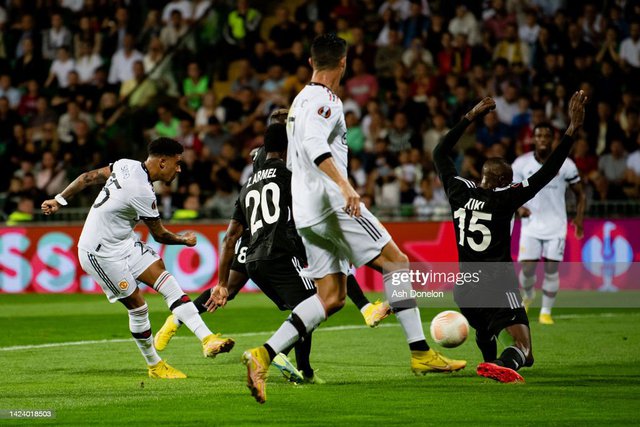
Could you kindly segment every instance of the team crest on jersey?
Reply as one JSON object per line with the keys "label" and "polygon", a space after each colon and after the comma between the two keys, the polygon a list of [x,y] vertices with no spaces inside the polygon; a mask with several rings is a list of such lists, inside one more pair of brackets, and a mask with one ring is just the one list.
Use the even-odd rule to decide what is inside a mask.
{"label": "team crest on jersey", "polygon": [[119,286],[121,290],[125,290],[127,289],[129,285],[127,281],[125,280],[123,280],[119,282]]}
{"label": "team crest on jersey", "polygon": [[326,119],[328,119],[331,115],[331,111],[330,107],[326,106],[322,106],[318,111],[318,114]]}

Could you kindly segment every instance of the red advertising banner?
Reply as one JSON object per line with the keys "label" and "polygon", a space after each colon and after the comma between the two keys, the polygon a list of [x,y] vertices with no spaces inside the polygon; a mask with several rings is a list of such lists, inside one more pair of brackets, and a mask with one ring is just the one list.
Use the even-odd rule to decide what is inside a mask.
{"label": "red advertising banner", "polygon": [[[76,245],[82,226],[33,227],[0,227],[0,293],[12,293],[35,292],[44,293],[101,292],[100,287],[79,267]],[[629,275],[632,263],[640,260],[640,219],[618,219],[614,220],[585,220],[585,237],[579,240],[575,238],[572,226],[568,231],[566,243],[565,260],[571,262],[570,280],[563,281],[563,288],[584,289],[595,289],[610,282],[622,282],[625,289],[625,275]],[[194,248],[161,245],[154,241],[144,226],[138,228],[141,238],[147,241],[163,257],[166,267],[174,275],[186,292],[198,292],[217,283],[218,248],[226,229],[226,225],[212,224],[208,225],[183,225],[167,226],[173,231],[193,230],[198,235],[198,243]],[[457,258],[454,229],[451,222],[397,222],[384,224],[400,247],[409,257],[412,262],[454,262]],[[382,277],[370,269],[360,268],[356,275],[364,289],[382,291]],[[512,252],[516,260],[520,230],[518,222],[513,229]],[[256,289],[250,285],[247,290]]]}

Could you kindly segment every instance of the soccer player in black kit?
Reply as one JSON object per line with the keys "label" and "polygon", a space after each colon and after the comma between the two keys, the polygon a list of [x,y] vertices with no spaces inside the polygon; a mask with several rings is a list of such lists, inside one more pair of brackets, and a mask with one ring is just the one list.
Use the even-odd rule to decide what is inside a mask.
{"label": "soccer player in black kit", "polygon": [[[478,365],[477,373],[481,376],[504,382],[524,382],[524,378],[516,371],[523,366],[532,366],[534,360],[528,319],[520,298],[517,278],[510,253],[511,243],[511,221],[516,210],[543,188],[557,173],[568,155],[573,143],[573,136],[583,123],[586,95],[581,91],[574,94],[569,103],[569,114],[571,122],[560,143],[539,171],[523,182],[512,184],[513,174],[510,165],[500,158],[490,158],[483,165],[481,182],[478,187],[472,182],[457,175],[454,163],[450,157],[454,146],[472,122],[496,107],[492,98],[485,98],[466,114],[458,124],[446,134],[434,150],[433,159],[452,209],[461,272],[481,272],[479,283],[469,282],[454,288],[454,298],[462,313],[476,331],[476,342],[482,353],[484,362]],[[513,345],[507,347],[498,358],[496,337],[503,329],[513,338]]]}

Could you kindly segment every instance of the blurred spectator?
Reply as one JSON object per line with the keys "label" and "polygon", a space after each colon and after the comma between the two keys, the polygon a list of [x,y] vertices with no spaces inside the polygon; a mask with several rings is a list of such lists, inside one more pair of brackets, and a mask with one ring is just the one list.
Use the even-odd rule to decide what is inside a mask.
{"label": "blurred spectator", "polygon": [[27,197],[21,197],[19,200],[15,211],[10,214],[7,220],[7,226],[14,226],[19,225],[23,223],[33,221],[34,205],[34,201]]}
{"label": "blurred spectator", "polygon": [[133,75],[132,79],[127,80],[122,83],[120,91],[120,100],[123,101],[128,98],[128,105],[132,108],[143,108],[150,104],[157,94],[157,88],[153,80],[146,78],[143,61],[142,60],[138,60],[133,63]]}
{"label": "blurred spectator", "polygon": [[179,135],[176,139],[187,149],[192,150],[195,154],[200,155],[202,151],[202,143],[197,134],[195,133],[192,119],[188,118],[184,118],[180,120],[180,128]]}
{"label": "blurred spectator", "polygon": [[289,9],[285,6],[278,6],[275,12],[275,17],[276,21],[274,26],[270,29],[269,37],[270,49],[276,56],[280,57],[289,52],[294,41],[301,39],[301,32],[297,24],[290,19],[289,14]]}
{"label": "blurred spectator", "polygon": [[149,43],[149,49],[143,60],[145,72],[148,74],[148,78],[154,81],[156,86],[159,90],[163,91],[169,96],[175,97],[178,96],[178,88],[171,69],[171,56],[165,58],[164,46],[158,37],[153,36]]}
{"label": "blurred spectator", "polygon": [[34,40],[30,37],[24,37],[20,43],[22,55],[17,57],[14,67],[14,71],[13,75],[16,76],[15,83],[22,84],[30,80],[34,80],[38,82],[43,82],[47,75],[47,71],[41,57],[40,52],[35,49]]}
{"label": "blurred spectator", "polygon": [[54,12],[51,16],[51,27],[43,32],[42,43],[42,57],[47,60],[54,60],[58,49],[64,46],[70,49],[72,46],[72,35],[68,28],[64,26],[62,17],[59,12]]}
{"label": "blurred spectator", "polygon": [[310,80],[311,76],[310,69],[306,66],[299,66],[295,74],[285,79],[282,89],[282,93],[286,100],[287,99],[290,103],[296,95],[303,89]]}
{"label": "blurred spectator", "polygon": [[405,48],[409,48],[414,39],[418,38],[422,40],[426,40],[428,34],[429,22],[429,18],[423,13],[421,1],[419,0],[413,0],[410,4],[410,13],[408,17],[402,21],[400,28],[401,39]]}
{"label": "blurred spectator", "polygon": [[56,160],[52,151],[45,151],[42,156],[42,160],[36,169],[37,171],[35,176],[36,180],[36,185],[38,189],[44,192],[47,196],[52,197],[62,191],[68,183],[66,177],[66,172],[62,164]]}
{"label": "blurred spectator", "polygon": [[446,120],[444,114],[439,113],[434,115],[432,121],[432,126],[429,126],[427,131],[424,132],[423,137],[423,152],[431,158],[431,154],[436,145],[440,142],[441,138],[449,131],[449,129],[446,124]]}
{"label": "blurred spectator", "polygon": [[[485,29],[487,30],[494,40],[501,41],[506,38],[509,32],[513,31],[513,25],[517,24],[516,18],[514,14],[507,11],[506,5],[504,0],[491,0],[491,8],[484,10],[483,17]],[[515,35],[511,35],[512,38],[517,38],[517,29]]]}
{"label": "blurred spectator", "polygon": [[421,142],[419,137],[409,125],[407,117],[405,113],[400,111],[395,113],[393,121],[387,137],[389,141],[389,151],[393,153],[398,153],[404,150],[409,150],[413,147],[421,147]]}
{"label": "blurred spectator", "polygon": [[25,53],[25,46],[24,41],[28,38],[31,42],[31,47],[34,52],[38,52],[39,57],[41,53],[42,40],[40,31],[35,28],[33,16],[28,13],[26,13],[21,16],[19,23],[14,28],[13,39],[16,40],[16,48],[15,57],[18,58],[22,57]]}
{"label": "blurred spectator", "polygon": [[65,143],[71,143],[74,138],[74,131],[77,123],[81,121],[89,125],[92,123],[92,118],[88,113],[81,111],[78,105],[74,100],[70,100],[67,104],[67,111],[59,118],[57,131],[59,140]]}
{"label": "blurred spectator", "polygon": [[541,28],[537,21],[537,13],[532,9],[530,9],[525,12],[525,19],[518,29],[518,33],[520,40],[528,44],[532,48],[534,47],[539,38],[539,34]]}
{"label": "blurred spectator", "polygon": [[8,74],[0,74],[0,97],[6,97],[9,103],[11,109],[15,109],[19,106],[22,96],[21,92],[16,88],[12,86],[11,81],[11,76]]}
{"label": "blurred spectator", "polygon": [[496,46],[494,53],[494,59],[503,58],[511,65],[521,64],[528,67],[530,60],[530,53],[529,46],[518,38],[517,25],[513,24],[508,24],[504,32],[504,36]]}
{"label": "blurred spectator", "polygon": [[170,49],[177,45],[181,39],[186,38],[182,46],[194,53],[195,49],[194,39],[189,32],[189,27],[186,22],[185,17],[180,11],[181,10],[173,9],[170,15],[170,20],[162,29],[159,38],[163,45],[168,49]]}
{"label": "blurred spectator", "polygon": [[391,87],[394,78],[393,75],[395,64],[402,60],[404,51],[399,44],[399,36],[396,30],[392,29],[389,33],[389,40],[387,45],[379,47],[377,50],[374,61],[376,74],[378,77],[381,87],[386,89]]}
{"label": "blurred spectator", "polygon": [[496,107],[495,110],[499,120],[503,125],[512,126],[514,118],[519,112],[518,99],[518,89],[515,85],[510,83],[506,87],[504,94],[495,98]]}
{"label": "blurred spectator", "polygon": [[354,156],[357,156],[363,151],[365,143],[365,137],[361,127],[358,119],[354,112],[350,111],[345,114],[345,120],[347,128],[346,141],[350,149]]}
{"label": "blurred spectator", "polygon": [[185,198],[182,209],[177,209],[173,214],[172,219],[177,221],[192,220],[197,219],[199,216],[200,202],[198,197],[194,195],[189,195]]}
{"label": "blurred spectator", "polygon": [[635,187],[634,196],[639,198],[640,194],[637,192],[640,188],[640,136],[639,134],[636,144],[636,148],[627,158],[626,169],[627,167],[626,177],[626,181],[634,187]]}
{"label": "blurred spectator", "polygon": [[81,84],[90,84],[94,76],[95,70],[103,64],[102,58],[96,53],[92,49],[91,45],[87,42],[79,42],[75,64],[75,69],[78,73]]}
{"label": "blurred spectator", "polygon": [[238,0],[235,9],[229,13],[223,35],[228,44],[241,50],[235,53],[245,53],[257,37],[257,34],[262,16],[260,12],[256,9],[249,7],[249,0]]}
{"label": "blurred spectator", "polygon": [[580,176],[583,181],[588,183],[594,179],[594,172],[598,172],[598,157],[591,152],[588,142],[583,138],[581,137],[576,140],[574,144],[572,158],[580,174]]}
{"label": "blurred spectator", "polygon": [[45,87],[49,87],[55,80],[58,88],[66,88],[68,85],[68,73],[75,69],[75,61],[70,55],[69,49],[67,46],[63,46],[57,49],[57,57],[52,63],[50,68],[49,75],[44,85]]}
{"label": "blurred spectator", "polygon": [[615,121],[611,111],[611,106],[605,102],[599,102],[597,105],[597,120],[589,122],[585,122],[584,129],[588,136],[590,145],[598,156],[602,155],[605,151],[610,146],[614,139],[618,139],[622,138],[622,131],[620,127]]}
{"label": "blurred spectator", "polygon": [[176,118],[168,105],[160,105],[157,109],[158,120],[153,129],[154,137],[162,137],[177,138],[180,132],[180,121]]}
{"label": "blurred spectator", "polygon": [[[106,29],[102,42],[102,55],[105,57],[111,57],[123,49],[128,50],[132,50],[134,37],[133,36],[136,32],[132,24],[129,19],[129,14],[127,8],[123,7],[118,7],[115,12],[114,19],[106,19],[102,26]],[[131,35],[132,40],[130,43],[126,42],[127,35]]]}
{"label": "blurred spectator", "polygon": [[481,40],[478,23],[472,12],[468,10],[467,6],[461,3],[456,6],[455,13],[455,17],[449,22],[448,29],[449,33],[455,36],[459,34],[465,34],[470,45],[477,45]]}
{"label": "blurred spectator", "polygon": [[78,30],[73,37],[74,52],[76,56],[77,60],[79,60],[81,55],[86,54],[82,49],[82,45],[84,44],[88,45],[91,54],[100,55],[102,48],[102,34],[96,30],[96,27],[89,16],[82,16],[79,20],[79,26]]}
{"label": "blurred spectator", "polygon": [[169,23],[171,21],[173,12],[177,11],[186,19],[190,19],[192,15],[192,6],[191,1],[187,0],[170,0],[163,9],[162,14],[162,23],[165,24]]}
{"label": "blurred spectator", "polygon": [[210,86],[209,78],[203,75],[197,61],[191,61],[187,67],[187,77],[183,80],[182,89],[183,96],[180,101],[182,108],[195,114],[195,113],[202,104],[202,96],[209,90]]}
{"label": "blurred spectator", "polygon": [[495,144],[502,144],[509,145],[510,142],[508,126],[498,120],[497,112],[492,111],[486,115],[483,120],[483,124],[477,131],[476,137],[479,145],[477,148],[482,152]]}
{"label": "blurred spectator", "polygon": [[133,78],[133,65],[136,61],[140,61],[144,59],[141,53],[135,49],[134,45],[135,39],[132,33],[127,33],[124,37],[122,50],[121,48],[112,56],[108,80],[112,84],[120,84]]}
{"label": "blurred spectator", "polygon": [[379,88],[377,79],[374,75],[367,73],[366,67],[364,61],[358,57],[352,60],[352,77],[346,81],[345,85],[347,94],[357,102],[360,107],[364,107],[368,101],[377,97]]}
{"label": "blurred spectator", "polygon": [[598,162],[598,167],[599,171],[607,180],[611,184],[618,186],[624,181],[627,164],[627,157],[622,143],[619,139],[614,139],[611,144],[610,148],[610,152],[601,156]]}
{"label": "blurred spectator", "polygon": [[[430,51],[429,51],[423,47],[423,41],[419,38],[415,38],[411,43],[410,47],[403,52],[402,57],[402,61],[409,69],[413,68],[415,64],[421,62],[427,64],[432,67],[433,63],[433,56]],[[392,47],[391,41],[389,47]]]}

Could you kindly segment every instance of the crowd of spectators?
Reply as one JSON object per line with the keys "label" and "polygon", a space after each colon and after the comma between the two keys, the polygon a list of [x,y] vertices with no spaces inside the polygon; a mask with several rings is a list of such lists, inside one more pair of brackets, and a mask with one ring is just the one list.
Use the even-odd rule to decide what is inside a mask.
{"label": "crowd of spectators", "polygon": [[[157,136],[176,137],[185,147],[183,172],[172,186],[157,186],[159,204],[165,217],[230,217],[239,188],[251,172],[249,151],[262,143],[266,118],[274,108],[286,107],[311,77],[307,51],[314,36],[331,30],[348,41],[348,68],[339,94],[344,104],[352,181],[367,203],[378,209],[396,209],[403,214],[424,217],[447,210],[445,198],[431,161],[431,152],[441,137],[483,96],[495,97],[497,108],[462,136],[456,161],[462,176],[477,181],[484,158],[501,155],[510,161],[533,149],[532,130],[537,123],[551,122],[559,138],[568,124],[567,102],[574,90],[583,89],[589,98],[584,126],[572,153],[591,200],[637,199],[640,180],[640,0],[301,0],[288,2],[197,0],[8,0],[0,1],[0,205],[6,216],[16,212],[16,218],[26,219],[44,198],[53,196],[80,173],[125,156],[142,156],[148,140]],[[77,203],[90,206],[91,194]]]}

